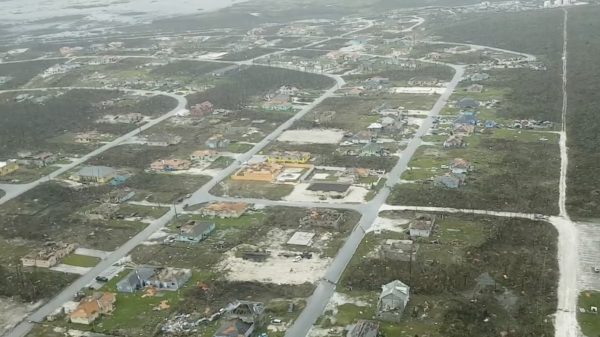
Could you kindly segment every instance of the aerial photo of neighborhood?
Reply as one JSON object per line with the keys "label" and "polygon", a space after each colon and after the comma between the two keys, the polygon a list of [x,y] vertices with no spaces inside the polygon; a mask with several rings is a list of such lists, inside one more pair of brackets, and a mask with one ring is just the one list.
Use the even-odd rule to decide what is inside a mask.
{"label": "aerial photo of neighborhood", "polygon": [[118,0],[0,0],[0,336],[7,337],[548,337],[599,337],[600,323],[600,147],[600,2],[567,0],[224,0]]}

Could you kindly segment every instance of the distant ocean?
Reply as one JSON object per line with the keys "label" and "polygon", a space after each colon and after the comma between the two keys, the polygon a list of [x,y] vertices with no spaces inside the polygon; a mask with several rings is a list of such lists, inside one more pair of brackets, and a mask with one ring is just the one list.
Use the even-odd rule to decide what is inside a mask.
{"label": "distant ocean", "polygon": [[244,2],[249,0],[0,0],[0,24],[7,25],[29,23],[43,21],[42,25],[48,23],[45,21],[55,22],[68,21],[76,17],[89,19],[93,21],[132,23],[164,17],[168,17],[213,11],[228,7],[234,4]]}

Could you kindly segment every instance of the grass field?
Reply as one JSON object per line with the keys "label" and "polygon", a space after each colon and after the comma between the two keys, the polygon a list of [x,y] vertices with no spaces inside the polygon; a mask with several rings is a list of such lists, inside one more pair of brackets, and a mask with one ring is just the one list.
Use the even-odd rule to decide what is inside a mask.
{"label": "grass field", "polygon": [[600,293],[596,291],[583,291],[579,297],[578,307],[585,309],[586,313],[578,312],[577,317],[582,331],[585,336],[590,337],[600,336],[600,320],[597,313],[592,313],[591,308],[592,306],[597,308],[600,307]]}
{"label": "grass field", "polygon": [[61,262],[68,265],[83,267],[92,267],[96,266],[100,259],[96,257],[75,254],[71,254],[63,258]]}
{"label": "grass field", "polygon": [[265,182],[251,181],[237,181],[228,179],[224,181],[213,188],[210,192],[216,195],[246,198],[263,198],[271,200],[280,200],[291,193],[294,187],[293,185],[285,184],[273,184]]}

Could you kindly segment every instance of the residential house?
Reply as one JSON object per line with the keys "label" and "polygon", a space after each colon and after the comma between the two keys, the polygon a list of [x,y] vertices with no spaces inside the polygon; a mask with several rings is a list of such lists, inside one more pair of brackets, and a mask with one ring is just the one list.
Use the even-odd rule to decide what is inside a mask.
{"label": "residential house", "polygon": [[144,120],[144,116],[140,113],[130,113],[126,114],[120,115],[116,117],[115,121],[119,123],[130,124],[137,124],[143,121]]}
{"label": "residential house", "polygon": [[329,198],[340,199],[346,197],[350,191],[351,184],[329,183],[313,183],[308,186],[307,190],[315,193],[319,196],[325,198]]}
{"label": "residential house", "polygon": [[52,153],[48,152],[42,152],[35,154],[30,153],[20,153],[17,162],[20,165],[34,167],[45,167],[55,162],[58,158],[58,156]]}
{"label": "residential house", "polygon": [[469,136],[474,133],[475,129],[475,126],[471,124],[455,124],[453,130],[454,135],[459,136],[466,137],[464,136]]}
{"label": "residential house", "polygon": [[455,158],[450,165],[451,172],[455,174],[464,174],[472,170],[472,167],[470,163],[464,159],[460,158]]}
{"label": "residential house", "polygon": [[380,337],[379,330],[379,323],[373,321],[365,320],[359,320],[347,333],[346,337]]}
{"label": "residential house", "polygon": [[190,107],[190,114],[192,117],[199,118],[209,114],[212,114],[214,111],[214,106],[210,101],[207,101],[194,105]]}
{"label": "residential house", "polygon": [[371,142],[362,147],[362,148],[359,155],[364,157],[373,156],[383,156],[385,152],[385,151],[382,146],[376,143],[372,142]]}
{"label": "residential house", "polygon": [[81,183],[88,183],[107,184],[116,176],[117,172],[116,170],[110,167],[102,166],[86,166],[82,168],[74,175],[71,178]]}
{"label": "residential house", "polygon": [[165,147],[178,144],[182,141],[182,137],[177,135],[151,135],[146,137],[143,141],[143,144],[150,146],[154,146]]}
{"label": "residential house", "polygon": [[384,321],[399,322],[406,307],[410,299],[410,287],[399,280],[396,280],[382,286],[382,291],[379,297],[377,309],[376,317]]}
{"label": "residential house", "polygon": [[295,232],[292,236],[287,242],[288,245],[303,247],[308,247],[312,246],[314,237],[315,237],[315,233],[306,232],[298,231],[299,232]]}
{"label": "residential house", "polygon": [[413,261],[416,255],[418,249],[418,245],[414,244],[413,240],[399,240],[387,239],[384,244],[381,245],[379,249],[379,255],[381,259],[385,259],[395,261],[401,261],[406,262]]}
{"label": "residential house", "polygon": [[230,178],[233,180],[256,181],[274,182],[283,169],[283,165],[278,164],[274,163],[256,163],[258,164],[252,164],[241,168]]}
{"label": "residential house", "polygon": [[106,220],[111,219],[115,216],[119,209],[119,205],[108,203],[103,203],[98,206],[86,212],[85,211],[85,215],[88,219],[93,220]]}
{"label": "residential house", "polygon": [[117,189],[110,192],[108,196],[107,202],[111,203],[115,203],[117,204],[125,202],[131,199],[135,196],[136,192],[135,191],[128,188],[123,188],[125,189]]}
{"label": "residential house", "polygon": [[462,99],[457,102],[456,107],[462,110],[470,110],[479,108],[480,104],[480,102],[468,97]]}
{"label": "residential house", "polygon": [[297,95],[300,91],[301,90],[293,86],[285,85],[281,87],[277,91],[279,95],[292,96],[293,96]]}
{"label": "residential house", "polygon": [[226,309],[223,320],[220,327],[214,335],[214,337],[249,337],[260,327],[265,323],[265,309],[263,304],[258,302],[242,301],[238,301],[229,305]]}
{"label": "residential house", "polygon": [[464,147],[465,143],[462,137],[462,136],[455,135],[451,135],[443,144],[444,149],[445,148],[453,148]]}
{"label": "residential house", "polygon": [[45,244],[43,248],[40,249],[28,254],[20,259],[24,267],[33,267],[49,268],[55,265],[64,257],[73,252],[76,248],[76,244],[68,244],[61,242],[51,242]]}
{"label": "residential house", "polygon": [[365,94],[366,89],[362,87],[353,87],[349,89],[348,89],[345,94],[348,96],[361,96]]}
{"label": "residential house", "polygon": [[369,131],[374,132],[379,132],[383,129],[383,125],[380,123],[371,123],[367,128]]}
{"label": "residential house", "polygon": [[468,87],[467,87],[466,91],[472,93],[479,93],[483,92],[484,86],[480,84],[473,84]]}
{"label": "residential house", "polygon": [[263,109],[273,111],[287,111],[292,110],[293,106],[290,102],[290,97],[287,95],[282,95],[280,94],[267,100],[263,105]]}
{"label": "residential house", "polygon": [[19,166],[16,160],[11,160],[7,161],[0,161],[0,176],[4,176],[14,172],[18,170]]}
{"label": "residential house", "polygon": [[438,85],[439,81],[438,79],[431,77],[414,77],[410,79],[409,78],[408,85],[411,86],[420,86],[429,87]]}
{"label": "residential house", "polygon": [[150,169],[154,171],[173,171],[188,170],[191,166],[191,162],[187,160],[173,159],[162,159],[154,162],[150,164]]}
{"label": "residential house", "polygon": [[350,142],[354,144],[368,144],[374,141],[376,137],[372,132],[366,131],[360,131],[350,137]]}
{"label": "residential house", "polygon": [[394,118],[387,116],[380,118],[379,122],[382,126],[384,129],[392,127],[396,124],[397,120]]}
{"label": "residential house", "polygon": [[470,76],[470,80],[473,82],[477,82],[484,81],[490,78],[490,75],[486,73],[475,73]]}
{"label": "residential house", "polygon": [[180,269],[165,267],[154,267],[142,266],[136,268],[129,274],[127,276],[117,283],[117,291],[122,292],[131,293],[145,288],[146,287],[154,287],[160,290],[176,291],[188,281],[191,276],[191,271],[188,269]]}
{"label": "residential house", "polygon": [[424,214],[417,214],[414,220],[411,221],[409,225],[409,233],[411,237],[429,237],[434,229],[435,222],[436,217],[434,215]]}
{"label": "residential house", "polygon": [[377,76],[378,77],[374,77],[367,79],[362,83],[364,88],[367,90],[381,90],[390,86],[390,82],[389,78],[385,78]]}
{"label": "residential house", "polygon": [[103,293],[96,293],[90,296],[83,298],[79,303],[76,309],[69,314],[69,319],[72,323],[88,325],[91,324],[102,315],[110,314],[114,309],[114,305],[116,301],[116,297],[114,293],[105,292]]}
{"label": "residential house", "polygon": [[343,214],[336,210],[320,209],[314,209],[308,210],[308,214],[300,219],[299,223],[301,226],[329,228],[339,230],[341,224],[343,220]]}
{"label": "residential house", "polygon": [[283,152],[273,152],[267,155],[267,161],[271,163],[288,164],[307,164],[311,157],[311,153],[307,152],[293,151],[285,151]]}
{"label": "residential house", "polygon": [[223,149],[228,147],[230,143],[229,139],[227,139],[221,134],[216,134],[209,138],[205,143],[206,146],[210,149]]}
{"label": "residential house", "polygon": [[496,122],[492,120],[488,120],[484,122],[484,127],[488,129],[495,128],[499,127],[498,126],[497,122]]}
{"label": "residential house", "polygon": [[248,208],[248,204],[244,203],[224,202],[216,202],[208,205],[202,208],[199,212],[204,216],[216,217],[223,218],[238,218],[242,216],[246,212]]}
{"label": "residential house", "polygon": [[191,243],[198,243],[206,239],[215,228],[215,222],[198,222],[192,220],[181,226],[180,231],[176,239],[176,240],[180,242]]}
{"label": "residential house", "polygon": [[196,162],[211,162],[215,160],[219,156],[219,152],[218,152],[214,150],[201,150],[193,152],[190,156],[190,160]]}
{"label": "residential house", "polygon": [[463,112],[455,119],[454,124],[464,124],[477,125],[478,121],[477,117],[477,113],[473,111],[467,111]]}
{"label": "residential house", "polygon": [[443,174],[445,175],[435,177],[434,180],[434,186],[447,188],[454,189],[458,188],[462,184],[462,180],[459,175],[455,174]]}
{"label": "residential house", "polygon": [[104,136],[97,131],[88,131],[90,132],[86,132],[76,133],[74,141],[77,143],[86,144],[91,143],[95,143],[101,141],[103,137]]}

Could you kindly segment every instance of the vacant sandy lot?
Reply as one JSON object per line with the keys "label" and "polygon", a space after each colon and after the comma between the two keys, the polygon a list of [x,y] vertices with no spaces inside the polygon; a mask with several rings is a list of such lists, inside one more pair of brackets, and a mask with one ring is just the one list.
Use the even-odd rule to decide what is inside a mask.
{"label": "vacant sandy lot", "polygon": [[0,297],[0,335],[2,335],[13,327],[18,323],[26,316],[29,311],[34,309],[34,306],[30,306],[20,303],[19,303],[7,298]]}
{"label": "vacant sandy lot", "polygon": [[271,256],[264,262],[255,262],[242,259],[235,256],[235,249],[224,254],[224,258],[216,267],[217,270],[227,270],[226,277],[231,280],[283,284],[302,284],[307,282],[314,283],[323,277],[327,268],[331,261],[331,258],[320,259],[317,253],[310,259],[303,259],[295,263],[293,257],[287,257],[279,256],[280,253],[290,253],[285,244],[295,230],[286,230],[274,229],[269,232],[264,241],[258,244],[257,246],[271,251]]}
{"label": "vacant sandy lot", "polygon": [[254,262],[235,257],[233,251],[230,251],[225,254],[225,258],[216,268],[220,270],[227,270],[227,279],[235,281],[245,281],[295,285],[302,284],[307,282],[314,283],[323,277],[327,267],[330,263],[331,259],[321,259],[315,254],[312,259],[304,259],[298,262],[293,262],[293,258],[282,257],[278,256],[284,250],[279,250],[273,249],[271,257],[264,262]]}
{"label": "vacant sandy lot", "polygon": [[288,142],[300,144],[337,144],[343,139],[344,131],[336,129],[307,129],[305,130],[289,130],[282,133],[278,140],[284,142]]}
{"label": "vacant sandy lot", "polygon": [[369,191],[368,189],[362,187],[354,186],[350,186],[348,195],[342,199],[330,199],[322,200],[318,195],[311,191],[306,190],[310,184],[306,183],[298,183],[295,187],[291,194],[282,199],[287,201],[304,202],[334,202],[357,203],[363,203]]}
{"label": "vacant sandy lot", "polygon": [[367,232],[373,232],[388,231],[401,233],[405,231],[408,227],[409,220],[405,219],[393,219],[382,217],[377,217],[374,222],[372,226]]}

